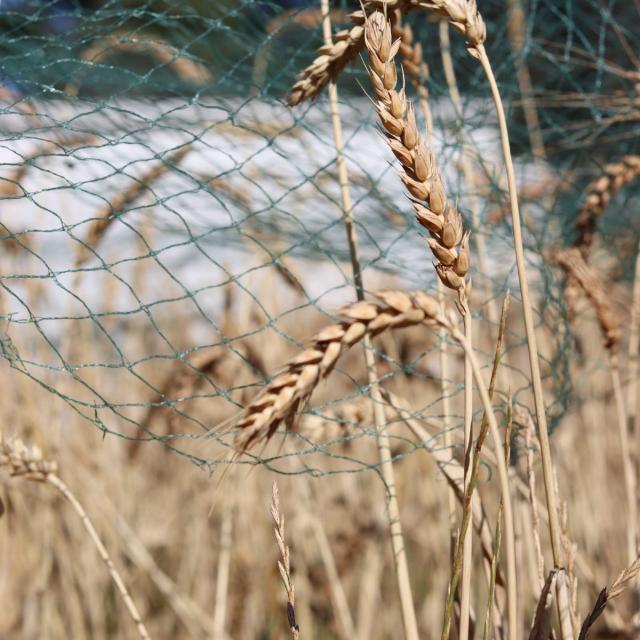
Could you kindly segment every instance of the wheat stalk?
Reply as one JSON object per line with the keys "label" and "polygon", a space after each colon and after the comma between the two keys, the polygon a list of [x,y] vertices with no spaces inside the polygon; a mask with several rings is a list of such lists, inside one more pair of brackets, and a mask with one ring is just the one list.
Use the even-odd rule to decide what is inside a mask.
{"label": "wheat stalk", "polygon": [[591,182],[586,188],[587,194],[583,205],[576,218],[577,234],[575,243],[585,255],[593,241],[598,218],[604,214],[611,200],[620,190],[640,176],[640,155],[626,155],[618,161],[605,165],[603,174]]}
{"label": "wheat stalk", "polygon": [[57,463],[45,459],[40,449],[36,445],[27,446],[20,439],[9,440],[0,431],[0,467],[8,467],[10,476],[15,477],[22,477],[37,482],[49,484],[62,494],[75,510],[107,568],[131,618],[136,626],[139,636],[144,640],[149,640],[149,635],[138,611],[119,573],[115,567],[103,543],[83,507],[69,488],[57,475],[58,468]]}
{"label": "wheat stalk", "polygon": [[522,100],[522,107],[531,148],[535,159],[542,160],[546,158],[546,153],[544,145],[531,77],[524,56],[525,39],[527,28],[524,12],[521,0],[507,0],[507,31],[511,46],[515,55],[516,75]]}
{"label": "wheat stalk", "polygon": [[[434,0],[427,2],[421,2],[421,6],[435,11],[450,21],[451,26],[465,37],[470,55],[479,61],[487,79],[495,106],[507,176],[517,272],[521,291],[523,313],[526,333],[534,399],[542,461],[544,482],[553,559],[555,565],[561,566],[560,555],[561,549],[557,502],[553,484],[553,469],[542,385],[536,336],[525,261],[515,173],[511,154],[509,136],[503,104],[491,65],[484,46],[486,38],[486,28],[483,20],[477,9],[476,0]],[[510,601],[509,619],[515,621],[509,627],[510,638],[515,639],[515,622],[517,616],[515,602]]]}

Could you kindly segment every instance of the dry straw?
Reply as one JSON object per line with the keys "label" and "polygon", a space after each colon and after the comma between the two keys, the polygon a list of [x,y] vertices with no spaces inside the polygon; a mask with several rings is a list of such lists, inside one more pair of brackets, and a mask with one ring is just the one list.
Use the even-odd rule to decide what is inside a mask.
{"label": "dry straw", "polygon": [[[378,293],[379,303],[361,301],[343,309],[339,314],[347,319],[339,324],[331,325],[314,337],[311,345],[289,363],[286,367],[249,406],[233,427],[239,430],[236,436],[236,447],[242,451],[260,441],[268,440],[275,432],[280,422],[292,426],[299,410],[308,400],[318,383],[330,373],[342,353],[366,336],[373,337],[387,330],[421,324],[430,324],[444,327],[453,339],[462,346],[470,362],[473,375],[487,419],[496,451],[496,459],[504,509],[507,544],[507,585],[509,589],[508,603],[515,599],[512,591],[515,580],[515,553],[513,545],[513,519],[504,446],[485,383],[477,359],[465,337],[456,327],[452,314],[442,315],[439,301],[422,292],[407,293],[396,291]],[[515,621],[510,628],[515,629]]]}
{"label": "dry straw", "polygon": [[[418,629],[410,580],[399,507],[396,490],[395,476],[389,443],[383,432],[385,423],[381,394],[377,381],[376,362],[369,335],[365,335],[363,339],[364,355],[377,436],[377,443],[381,474],[386,490],[388,524],[392,544],[397,583],[405,635],[408,640],[418,640]],[[364,300],[364,286],[359,256],[357,238],[347,165],[343,149],[342,127],[339,111],[337,86],[334,79],[330,77],[328,90],[330,100],[332,124],[341,197],[343,218],[349,251],[356,296],[359,301]],[[319,0],[323,15],[323,31],[325,47],[330,48],[334,46],[328,0]]]}

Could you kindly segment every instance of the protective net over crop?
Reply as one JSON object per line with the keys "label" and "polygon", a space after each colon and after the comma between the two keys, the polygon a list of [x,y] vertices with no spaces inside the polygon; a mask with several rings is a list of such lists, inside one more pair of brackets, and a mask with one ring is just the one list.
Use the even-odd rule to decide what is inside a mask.
{"label": "protective net over crop", "polygon": [[[320,0],[270,2],[6,0],[0,4],[0,342],[2,357],[18,374],[38,382],[21,387],[42,406],[42,420],[71,421],[69,407],[90,427],[127,439],[131,457],[148,448],[173,450],[206,467],[232,460],[233,419],[313,334],[336,320],[337,309],[355,299],[353,267],[347,238],[331,110],[326,89],[315,99],[290,108],[285,100],[299,72],[310,64],[324,41]],[[580,345],[571,334],[564,276],[554,259],[557,249],[583,241],[585,227],[593,237],[585,253],[619,292],[629,285],[640,228],[637,193],[640,64],[635,54],[640,5],[616,0],[484,0],[478,4],[488,26],[487,46],[506,105],[522,203],[529,276],[534,290],[548,413],[555,428],[577,398],[569,377],[571,359],[580,357]],[[494,109],[484,76],[457,33],[451,32],[451,49],[462,105],[454,109],[442,59],[442,28],[431,12],[416,9],[404,17],[430,71],[418,65],[433,115],[433,147],[451,199],[457,203],[472,234],[471,300],[477,353],[485,368],[491,363],[498,311],[507,289],[513,295],[499,406],[509,393],[521,408],[530,408],[530,378],[521,316],[504,170]],[[337,79],[348,183],[365,289],[436,290],[436,277],[429,252],[380,129],[364,60],[357,55]],[[358,471],[378,464],[368,442],[376,435],[362,347],[356,344],[288,426],[282,425],[268,447],[258,447],[233,462],[266,464],[287,473]],[[381,335],[373,342],[394,456],[405,456],[419,447],[441,447],[441,433],[461,427],[462,352],[448,343],[449,371],[443,388],[437,329],[416,327]],[[595,183],[606,200],[582,228],[578,223],[590,183],[608,172],[610,191]],[[334,34],[347,27],[357,2],[332,2],[329,16]],[[416,440],[399,417],[401,410],[428,428],[431,440]],[[422,127],[419,98],[426,99],[406,69],[404,80]],[[478,260],[478,237],[485,240],[486,255]],[[451,400],[451,413],[444,416],[443,393]]]}

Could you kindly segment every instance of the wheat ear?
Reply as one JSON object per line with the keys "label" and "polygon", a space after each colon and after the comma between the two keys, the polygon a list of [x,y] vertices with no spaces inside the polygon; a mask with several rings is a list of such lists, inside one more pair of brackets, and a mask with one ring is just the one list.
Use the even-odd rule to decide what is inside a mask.
{"label": "wheat ear", "polygon": [[620,190],[640,176],[640,155],[627,155],[616,162],[605,165],[603,174],[591,182],[587,187],[587,194],[584,203],[577,216],[576,223],[578,232],[575,243],[585,255],[592,244],[598,220],[605,212],[611,200]]}
{"label": "wheat ear", "polygon": [[609,602],[623,593],[640,573],[640,556],[629,566],[623,570],[610,586],[603,589],[598,596],[593,608],[584,621],[577,640],[586,640],[590,629],[603,612]]}
{"label": "wheat ear", "polygon": [[293,640],[299,640],[300,632],[296,619],[295,608],[295,592],[290,569],[290,551],[285,539],[285,521],[284,516],[280,512],[279,494],[277,484],[274,480],[272,488],[272,500],[270,512],[275,524],[274,532],[281,558],[277,564],[280,575],[287,594],[287,617],[289,626]]}
{"label": "wheat ear", "polygon": [[138,611],[119,573],[115,567],[103,543],[83,507],[72,492],[57,474],[57,463],[44,459],[41,450],[35,445],[27,446],[20,440],[9,440],[0,433],[0,467],[8,467],[10,476],[15,477],[21,477],[34,481],[48,484],[61,493],[74,509],[88,533],[100,556],[104,562],[113,581],[137,630],[139,636],[144,640],[149,640],[149,635]]}
{"label": "wheat ear", "polygon": [[291,427],[298,411],[306,403],[319,382],[329,375],[341,355],[366,336],[372,338],[387,330],[434,322],[440,308],[436,300],[422,292],[407,293],[395,291],[377,293],[378,302],[360,301],[345,308],[337,313],[346,320],[322,329],[311,341],[311,345],[287,364],[282,373],[272,380],[231,427],[239,430],[235,444],[238,449],[245,450],[256,443],[270,438],[282,421]]}
{"label": "wheat ear", "polygon": [[86,238],[77,251],[75,264],[78,269],[91,256],[111,225],[124,210],[128,206],[134,202],[143,192],[151,187],[157,180],[182,161],[192,148],[191,144],[186,144],[165,159],[160,161],[128,187],[114,196],[108,206],[97,213],[89,228]]}
{"label": "wheat ear", "polygon": [[300,78],[294,85],[290,91],[287,100],[289,106],[295,106],[305,101],[315,99],[331,81],[335,81],[346,66],[355,60],[364,47],[364,25],[367,11],[377,8],[384,8],[388,11],[393,11],[397,9],[404,13],[418,6],[418,0],[364,0],[362,4],[363,10],[354,12],[349,16],[353,26],[349,29],[340,31],[332,36],[332,42],[324,44],[318,51],[318,57],[306,68],[300,74]]}

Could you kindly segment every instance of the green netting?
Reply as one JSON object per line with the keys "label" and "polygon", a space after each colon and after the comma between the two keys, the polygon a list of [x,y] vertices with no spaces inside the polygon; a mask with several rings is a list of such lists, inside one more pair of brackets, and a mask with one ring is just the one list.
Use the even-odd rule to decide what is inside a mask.
{"label": "green netting", "polygon": [[[1,349],[5,362],[38,383],[44,419],[69,420],[69,412],[50,400],[57,395],[85,421],[108,434],[129,438],[132,457],[141,447],[164,445],[207,467],[227,457],[234,437],[219,426],[240,410],[317,329],[331,321],[338,306],[355,298],[345,234],[327,92],[315,101],[290,109],[285,95],[322,42],[319,2],[84,2],[12,0],[0,4],[0,219]],[[509,3],[491,0],[479,4],[488,26],[488,48],[506,104],[521,188],[528,267],[536,297],[548,410],[554,427],[575,401],[569,374],[570,361],[581,354],[570,334],[562,275],[552,261],[554,250],[575,240],[575,217],[583,202],[585,186],[612,160],[637,152],[639,65],[632,47],[640,9],[636,3],[611,0],[525,1],[521,51],[514,49],[509,32]],[[509,220],[505,215],[504,174],[494,113],[485,80],[458,36],[452,33],[452,50],[464,106],[462,121],[453,110],[442,68],[437,24],[420,10],[407,17],[424,49],[438,158],[450,194],[466,216],[471,197],[481,202],[481,225],[471,231],[487,238],[487,271],[472,267],[478,354],[486,365],[492,356],[489,304],[499,304],[507,289],[515,296],[508,340],[508,380],[516,403],[529,407],[529,383]],[[376,122],[363,63],[359,58],[341,75],[338,84],[347,162],[366,288],[434,289],[436,275]],[[265,464],[284,472],[332,473],[373,468],[378,462],[358,443],[374,436],[361,352],[356,348],[307,406],[293,434],[238,461]],[[382,387],[410,398],[411,414],[434,426],[433,441],[418,444],[389,416],[394,455],[405,456],[419,447],[441,447],[442,411],[437,332],[422,328],[375,341]],[[599,222],[595,259],[618,284],[629,279],[640,226],[632,183],[619,193]],[[518,75],[523,63],[529,70],[547,159],[533,159]],[[449,429],[460,427],[460,354],[451,346],[454,362],[449,388],[455,412]],[[460,168],[462,137],[469,147],[476,182],[469,186]],[[334,2],[334,31],[345,26],[357,3]]]}

